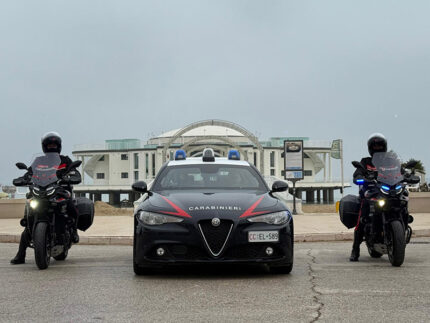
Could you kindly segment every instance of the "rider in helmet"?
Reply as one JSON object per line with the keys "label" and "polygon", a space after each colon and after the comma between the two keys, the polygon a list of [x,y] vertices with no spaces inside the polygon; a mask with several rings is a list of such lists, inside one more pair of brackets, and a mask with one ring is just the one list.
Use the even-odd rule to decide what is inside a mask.
{"label": "rider in helmet", "polygon": [[[57,132],[47,132],[41,139],[42,149],[44,153],[61,153],[62,145],[62,140],[60,136]],[[21,238],[18,251],[15,257],[11,260],[11,264],[20,264],[25,263],[26,250],[31,240],[30,235],[26,227],[21,236]],[[72,198],[68,200],[67,209],[68,214],[74,221],[72,240],[75,244],[79,242],[79,237],[77,231],[77,226],[78,212]],[[58,170],[58,175],[65,171],[72,161],[68,156],[60,155],[61,163],[64,167]],[[77,169],[72,169],[69,173],[73,179],[72,183],[76,184],[81,181],[81,176]],[[72,187],[70,182],[60,184],[72,194]],[[30,167],[28,172],[23,177],[25,180],[30,180],[32,171]],[[61,177],[61,174],[56,176]]]}
{"label": "rider in helmet", "polygon": [[[361,163],[367,171],[357,168],[353,175],[354,183],[356,179],[363,178],[367,175],[368,172],[377,171],[372,162],[372,158],[374,153],[381,152],[387,152],[387,141],[384,135],[380,133],[375,133],[369,136],[367,143],[368,151],[371,157],[362,158]],[[358,261],[360,254],[360,245],[363,240],[364,234],[364,226],[361,220],[367,217],[369,213],[369,205],[365,198],[364,199],[364,194],[367,189],[367,184],[363,184],[360,188],[361,207],[357,225],[356,225],[354,233],[354,240],[350,257],[350,261]]]}

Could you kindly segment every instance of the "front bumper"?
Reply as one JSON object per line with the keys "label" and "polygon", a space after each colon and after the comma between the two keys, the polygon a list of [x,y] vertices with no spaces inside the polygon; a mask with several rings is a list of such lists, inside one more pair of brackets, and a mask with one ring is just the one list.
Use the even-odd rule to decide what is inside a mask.
{"label": "front bumper", "polygon": [[[275,266],[293,264],[293,224],[292,219],[289,223],[279,226],[243,221],[234,224],[231,232],[219,256],[214,256],[209,249],[197,224],[188,223],[172,224],[166,224],[159,226],[147,226],[136,220],[134,240],[134,261],[136,265],[150,267],[157,267],[170,264],[191,264],[214,263],[244,263],[248,264],[265,263]],[[279,242],[248,242],[248,231],[272,231],[279,230]],[[267,255],[266,250],[267,246],[273,248],[273,254]],[[163,248],[164,252],[161,256],[157,254],[157,248]]]}

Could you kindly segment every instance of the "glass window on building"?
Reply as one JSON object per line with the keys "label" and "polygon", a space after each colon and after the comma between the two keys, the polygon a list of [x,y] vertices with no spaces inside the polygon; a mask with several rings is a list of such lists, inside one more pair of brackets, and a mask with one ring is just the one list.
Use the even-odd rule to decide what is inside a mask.
{"label": "glass window on building", "polygon": [[134,171],[134,180],[137,181],[139,180],[139,172],[138,171]]}
{"label": "glass window on building", "polygon": [[123,179],[127,179],[128,177],[128,173],[126,172],[122,172],[121,175],[122,180]]}
{"label": "glass window on building", "polygon": [[255,151],[253,154],[253,160],[254,166],[258,167],[257,166],[257,154]]}
{"label": "glass window on building", "polygon": [[170,160],[174,160],[174,155],[173,151],[170,151],[170,155],[169,156]]}
{"label": "glass window on building", "polygon": [[312,170],[304,170],[304,176],[312,176]]}
{"label": "glass window on building", "polygon": [[121,154],[121,160],[128,160],[128,154]]}
{"label": "glass window on building", "polygon": [[270,154],[270,167],[275,167],[275,151],[271,151]]}
{"label": "glass window on building", "polygon": [[153,153],[152,156],[152,176],[155,177],[155,153]]}
{"label": "glass window on building", "polygon": [[105,156],[104,155],[100,157],[99,160],[100,161],[104,161],[105,160]]}
{"label": "glass window on building", "polygon": [[149,154],[147,153],[145,153],[145,178],[148,178],[149,176]]}
{"label": "glass window on building", "polygon": [[275,169],[271,169],[270,171],[270,175],[273,176],[275,176]]}
{"label": "glass window on building", "polygon": [[139,167],[139,158],[138,153],[134,153],[134,169],[138,169]]}
{"label": "glass window on building", "polygon": [[105,174],[103,173],[97,173],[96,176],[97,179],[104,179],[105,178]]}

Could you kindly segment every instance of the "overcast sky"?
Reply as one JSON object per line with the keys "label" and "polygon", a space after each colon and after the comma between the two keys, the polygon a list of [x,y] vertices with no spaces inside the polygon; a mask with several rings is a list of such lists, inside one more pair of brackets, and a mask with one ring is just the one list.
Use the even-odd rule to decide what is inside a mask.
{"label": "overcast sky", "polygon": [[181,127],[195,121],[214,118],[236,122],[265,139],[272,136],[305,136],[315,140],[344,138],[347,179],[351,177],[350,162],[367,154],[366,140],[371,132],[382,132],[388,137],[390,147],[406,159],[413,157],[421,159],[430,171],[430,34],[430,1],[233,1],[136,1],[19,1],[5,0],[0,5],[0,118],[1,140],[0,183],[7,184],[20,173],[13,164],[18,161],[29,163],[33,154],[40,151],[40,137],[45,131],[56,130],[63,136],[64,152],[70,154],[75,144],[102,143],[105,139],[124,138],[148,139],[149,135]]}

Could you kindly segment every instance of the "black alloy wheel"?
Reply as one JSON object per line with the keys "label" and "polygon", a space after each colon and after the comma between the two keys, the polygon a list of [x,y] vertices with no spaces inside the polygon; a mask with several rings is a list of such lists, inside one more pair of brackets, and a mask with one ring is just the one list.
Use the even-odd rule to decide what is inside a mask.
{"label": "black alloy wheel", "polygon": [[34,245],[35,259],[37,267],[41,270],[48,268],[49,264],[50,264],[51,252],[50,240],[48,227],[48,223],[44,222],[39,222],[36,226],[34,232]]}

